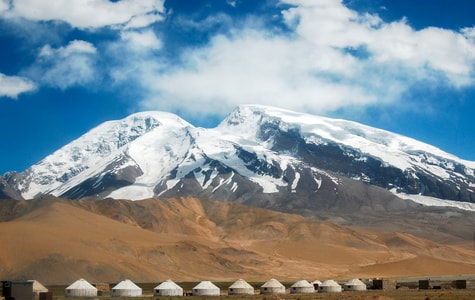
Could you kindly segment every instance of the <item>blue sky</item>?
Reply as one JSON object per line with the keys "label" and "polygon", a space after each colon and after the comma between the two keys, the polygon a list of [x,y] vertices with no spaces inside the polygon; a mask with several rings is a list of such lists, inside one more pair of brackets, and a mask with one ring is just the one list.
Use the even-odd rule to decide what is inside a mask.
{"label": "blue sky", "polygon": [[22,171],[104,121],[122,118],[137,111],[158,110],[174,112],[196,126],[208,127],[215,125],[238,105],[247,103],[271,105],[298,111],[352,120],[412,137],[431,144],[467,160],[475,160],[475,15],[475,1],[455,0],[284,0],[280,1],[230,0],[140,0],[90,0],[0,0],[0,114],[2,138],[0,174],[9,171]]}

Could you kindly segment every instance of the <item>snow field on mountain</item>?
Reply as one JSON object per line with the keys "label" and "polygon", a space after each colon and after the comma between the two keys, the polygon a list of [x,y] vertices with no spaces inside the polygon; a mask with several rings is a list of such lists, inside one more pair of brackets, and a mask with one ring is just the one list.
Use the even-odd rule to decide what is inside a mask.
{"label": "snow field on mountain", "polygon": [[[32,199],[38,194],[50,194],[58,196],[86,179],[95,175],[107,165],[110,163],[110,157],[116,157],[120,152],[120,137],[128,135],[130,127],[127,121],[118,122],[110,121],[100,125],[74,141],[50,155],[40,162],[29,169],[33,181],[27,186],[22,194],[25,199]],[[65,176],[70,177],[67,181],[63,182],[57,179]],[[50,178],[48,182],[35,180],[35,179]],[[135,134],[142,134],[140,131]]]}
{"label": "snow field on mountain", "polygon": [[422,205],[427,206],[449,207],[458,208],[464,210],[475,211],[475,203],[464,202],[447,200],[443,200],[438,198],[416,194],[416,195],[401,193],[396,192],[396,189],[392,189],[391,192],[400,198],[407,200],[411,200]]}
{"label": "snow field on mountain", "polygon": [[189,131],[193,126],[170,114],[159,114],[154,116],[161,122],[161,125],[130,143],[127,152],[140,168],[144,174],[136,178],[135,184],[118,189],[109,194],[109,197],[116,198],[131,199],[136,200],[154,197],[154,188],[158,182],[165,179],[166,175],[170,173],[184,158],[191,144],[190,140]]}
{"label": "snow field on mountain", "polygon": [[256,110],[260,111],[269,118],[274,117],[283,129],[293,126],[298,126],[301,135],[308,141],[315,141],[318,143],[325,140],[348,146],[354,149],[359,149],[363,153],[380,159],[386,163],[402,170],[412,169],[416,166],[438,176],[445,178],[450,178],[451,176],[445,169],[433,164],[416,163],[408,152],[430,153],[434,164],[440,162],[431,155],[435,155],[445,159],[459,162],[468,166],[473,169],[475,166],[475,162],[470,162],[462,160],[437,148],[410,138],[383,130],[374,128],[354,122],[336,119],[332,119],[301,113],[297,113],[277,108],[256,105],[241,107],[243,114],[255,113]]}
{"label": "snow field on mountain", "polygon": [[[262,187],[264,193],[271,193],[278,192],[278,187],[287,185],[281,179],[277,179],[267,175],[258,175],[250,170],[244,165],[242,160],[237,157],[235,145],[238,145],[250,152],[255,153],[263,159],[265,153],[270,151],[251,139],[237,138],[231,135],[223,134],[219,131],[210,129],[204,134],[202,133],[197,140],[200,148],[209,158],[220,161],[236,170],[240,175],[248,178]],[[273,158],[280,160],[277,156]],[[269,159],[266,155],[265,160]],[[248,134],[250,131],[246,131]]]}

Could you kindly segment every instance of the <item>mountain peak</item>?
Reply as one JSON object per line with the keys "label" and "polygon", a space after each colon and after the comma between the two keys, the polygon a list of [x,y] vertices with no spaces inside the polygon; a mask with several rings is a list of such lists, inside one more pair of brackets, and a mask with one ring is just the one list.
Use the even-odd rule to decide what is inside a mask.
{"label": "mountain peak", "polygon": [[118,120],[121,121],[130,122],[134,123],[141,122],[141,120],[154,120],[163,124],[171,125],[174,124],[178,124],[181,126],[188,126],[192,127],[192,125],[177,115],[169,112],[157,111],[145,111],[143,112],[139,112],[132,114],[128,116],[122,120]]}

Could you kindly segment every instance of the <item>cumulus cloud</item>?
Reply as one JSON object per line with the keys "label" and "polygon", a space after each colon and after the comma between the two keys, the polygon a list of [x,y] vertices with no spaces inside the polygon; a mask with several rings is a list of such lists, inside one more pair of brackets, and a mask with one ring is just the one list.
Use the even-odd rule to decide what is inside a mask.
{"label": "cumulus cloud", "polygon": [[91,43],[80,40],[75,40],[70,42],[67,46],[57,48],[53,48],[49,45],[45,45],[40,51],[35,64],[27,73],[32,77],[37,79],[40,82],[47,85],[64,89],[73,86],[84,86],[88,84],[93,83],[96,78],[96,56],[97,50]]}
{"label": "cumulus cloud", "polygon": [[366,14],[361,15],[347,8],[340,1],[326,0],[319,1],[291,0],[289,4],[299,5],[282,13],[289,24],[296,23],[295,31],[303,38],[316,45],[322,45],[326,47],[336,47],[340,49],[350,48],[365,47],[370,55],[369,62],[382,65],[395,63],[402,64],[408,69],[421,69],[425,68],[429,71],[438,71],[444,74],[454,85],[462,85],[471,83],[470,74],[475,58],[475,43],[467,39],[466,35],[456,32],[439,28],[431,27],[418,31],[414,30],[407,24],[405,19],[395,22],[385,23],[377,16]]}
{"label": "cumulus cloud", "polygon": [[[12,5],[9,11],[11,15],[18,16],[31,20],[40,21],[63,21],[69,23],[71,26],[81,28],[97,28],[106,26],[123,25],[130,27],[145,27],[157,21],[162,20],[164,11],[163,0],[122,0],[113,2],[108,0],[85,0],[81,1],[61,0],[50,1],[48,0],[12,0]],[[7,6],[5,0],[2,0],[0,7]]]}
{"label": "cumulus cloud", "polygon": [[[330,110],[343,103],[370,102],[373,98],[357,85],[349,82],[345,85],[333,83],[332,76],[340,76],[340,80],[349,80],[353,71],[354,58],[348,55],[340,55],[329,49],[315,52],[308,48],[286,39],[267,37],[256,31],[251,32],[243,32],[241,36],[232,38],[221,36],[215,38],[209,47],[198,50],[191,50],[182,55],[186,58],[184,67],[148,80],[146,85],[153,88],[153,94],[158,93],[165,99],[173,99],[172,103],[185,107],[192,107],[196,111],[205,112],[220,101],[225,107],[234,106],[243,102],[268,104],[272,103],[291,108],[297,109],[307,105],[311,105]],[[150,109],[156,104],[154,98],[150,98],[144,105]]]}
{"label": "cumulus cloud", "polygon": [[15,99],[17,98],[19,94],[32,91],[36,89],[36,84],[27,78],[15,76],[8,76],[4,74],[0,73],[0,97],[7,97]]}
{"label": "cumulus cloud", "polygon": [[146,109],[161,108],[202,112],[221,107],[225,110],[243,102],[276,105],[293,109],[322,113],[349,106],[358,107],[403,101],[402,95],[418,82],[442,84],[457,88],[474,84],[473,69],[475,61],[474,29],[465,29],[459,32],[433,27],[417,30],[410,27],[404,19],[393,22],[386,22],[376,15],[359,13],[348,8],[340,1],[330,0],[287,0],[291,7],[282,10],[282,21],[287,25],[290,32],[273,32],[266,28],[249,24],[224,35],[215,36],[205,47],[191,48],[181,54],[183,64],[160,68],[158,72],[141,72],[140,82],[149,93],[142,103]]}

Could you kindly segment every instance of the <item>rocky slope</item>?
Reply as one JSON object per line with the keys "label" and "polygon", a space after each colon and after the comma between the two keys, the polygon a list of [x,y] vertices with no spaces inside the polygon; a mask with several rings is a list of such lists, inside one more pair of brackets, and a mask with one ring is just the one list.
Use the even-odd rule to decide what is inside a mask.
{"label": "rocky slope", "polygon": [[[45,284],[68,284],[81,277],[93,282],[115,282],[128,278],[137,282],[160,282],[170,278],[176,281],[195,281],[206,280],[233,281],[240,277],[252,281],[265,281],[272,277],[281,280],[343,278],[389,276],[429,276],[471,273],[475,266],[475,256],[462,233],[474,226],[473,213],[460,211],[458,213],[472,214],[462,218],[455,210],[448,209],[445,220],[437,226],[433,225],[438,214],[418,211],[420,217],[429,223],[424,230],[432,239],[426,239],[403,230],[418,226],[410,217],[401,231],[383,232],[339,225],[329,222],[226,202],[185,198],[163,200],[153,199],[139,201],[119,200],[68,200],[45,197],[30,201],[0,200],[0,235],[2,239],[0,250],[0,280],[15,278],[36,279]],[[447,241],[443,223],[459,229],[462,235]]]}

